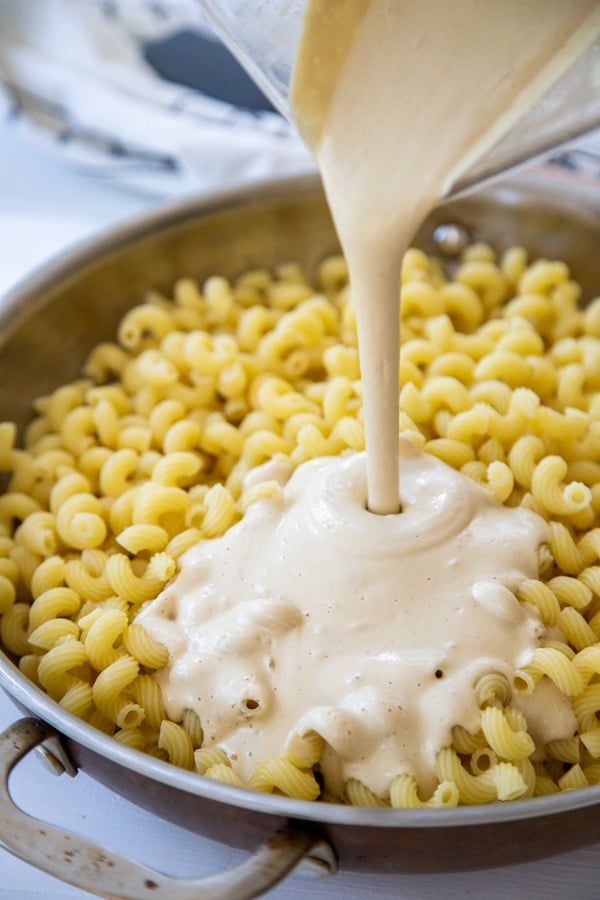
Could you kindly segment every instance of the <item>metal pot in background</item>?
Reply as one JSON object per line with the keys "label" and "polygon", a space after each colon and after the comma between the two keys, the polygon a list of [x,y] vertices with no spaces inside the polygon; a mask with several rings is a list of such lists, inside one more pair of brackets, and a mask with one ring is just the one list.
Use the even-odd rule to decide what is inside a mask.
{"label": "metal pot in background", "polygon": [[[0,655],[0,684],[22,709],[39,720],[17,723],[0,738],[0,759],[5,778],[18,757],[57,733],[71,762],[124,797],[166,819],[237,848],[253,849],[266,840],[268,845],[245,868],[201,889],[195,882],[177,882],[31,819],[13,807],[6,789],[0,801],[0,840],[30,862],[87,890],[117,897],[250,897],[265,890],[307,853],[325,870],[334,871],[336,856],[343,869],[379,872],[442,872],[515,864],[570,850],[595,842],[600,832],[600,786],[514,803],[435,810],[370,809],[300,801],[233,788],[178,769],[119,744],[69,714],[26,679],[6,657]],[[295,259],[310,276],[321,258],[338,247],[320,185],[312,178],[269,183],[174,205],[110,232],[40,270],[10,294],[0,310],[0,419],[29,420],[32,399],[77,376],[85,356],[98,341],[113,338],[121,316],[151,288],[167,292],[181,275],[202,279],[216,273],[233,276],[248,268]],[[589,193],[576,198],[553,179],[540,182],[517,180],[437,209],[420,231],[415,244],[447,258],[449,266],[465,235],[492,243],[499,251],[518,243],[535,256],[564,258],[589,299],[600,282],[600,199]],[[55,744],[48,751],[66,769],[69,762]]]}

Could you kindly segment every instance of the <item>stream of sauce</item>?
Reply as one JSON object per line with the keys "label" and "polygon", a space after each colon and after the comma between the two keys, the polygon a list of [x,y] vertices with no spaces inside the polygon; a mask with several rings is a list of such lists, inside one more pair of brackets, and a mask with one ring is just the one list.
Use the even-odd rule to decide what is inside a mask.
{"label": "stream of sauce", "polygon": [[368,471],[368,506],[374,513],[398,513],[398,467],[396,463],[398,434],[399,284],[402,258],[421,222],[471,163],[484,153],[545,91],[600,31],[600,6],[594,0],[346,0],[310,0],[291,93],[292,108],[298,127],[316,154],[330,206],[348,265],[358,328]]}
{"label": "stream of sauce", "polygon": [[[367,454],[308,462],[293,473],[278,499],[256,503],[224,537],[205,542],[184,556],[179,577],[137,617],[151,635],[170,649],[170,664],[158,675],[168,715],[177,721],[188,707],[199,714],[207,744],[224,748],[242,779],[264,758],[281,755],[291,735],[317,731],[328,743],[321,765],[328,793],[338,797],[345,779],[353,776],[382,795],[396,774],[410,771],[426,791],[433,787],[435,754],[450,743],[453,725],[477,731],[479,715],[473,684],[487,672],[511,674],[530,659],[544,632],[537,612],[519,604],[513,593],[522,579],[537,576],[537,549],[547,536],[545,523],[529,511],[502,508],[483,488],[398,437],[399,286],[402,257],[417,228],[454,179],[534,101],[599,30],[600,14],[596,0],[335,0],[312,0],[308,7],[291,97],[299,128],[315,151],[349,269],[359,335]],[[545,680],[537,698],[544,707],[535,724],[536,743],[572,735],[576,724],[567,699]]]}

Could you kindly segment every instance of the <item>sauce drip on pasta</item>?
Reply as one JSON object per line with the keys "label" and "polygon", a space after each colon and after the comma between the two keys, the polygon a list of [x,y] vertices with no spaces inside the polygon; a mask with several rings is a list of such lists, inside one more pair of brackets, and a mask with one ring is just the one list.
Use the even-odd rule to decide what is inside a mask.
{"label": "sauce drip on pasta", "polygon": [[[452,729],[457,725],[474,734],[481,727],[478,685],[492,674],[511,698],[514,672],[529,663],[545,629],[535,609],[520,604],[513,593],[524,579],[537,576],[537,546],[547,535],[544,520],[527,510],[504,508],[487,490],[401,439],[403,514],[382,518],[367,511],[365,453],[319,459],[301,465],[271,502],[254,504],[243,519],[220,538],[200,544],[183,557],[179,577],[137,618],[151,636],[169,648],[170,663],[157,674],[169,718],[180,722],[186,709],[198,713],[207,744],[224,748],[236,772],[251,784],[257,763],[283,753],[309,756],[315,738],[329,749],[319,760],[327,794],[339,798],[348,780],[355,779],[378,795],[385,795],[397,774],[410,773],[431,794],[436,784],[436,760],[441,749],[452,744]],[[576,724],[567,699],[551,684],[544,707],[552,712],[536,734],[541,746],[553,738],[572,735]],[[536,749],[532,739],[515,735],[515,759]],[[251,478],[285,478],[285,469],[268,464]]]}
{"label": "sauce drip on pasta", "polygon": [[[308,284],[295,264],[244,273],[233,282],[213,276],[200,287],[187,278],[176,282],[173,300],[155,298],[128,311],[119,328],[119,342],[95,346],[80,379],[36,400],[37,415],[18,450],[15,424],[0,423],[0,452],[11,479],[1,502],[0,632],[3,646],[19,660],[19,669],[66,709],[128,745],[215,780],[309,800],[321,795],[320,768],[328,780],[323,797],[360,805],[433,806],[493,802],[581,787],[600,780],[598,714],[600,565],[599,446],[600,298],[580,309],[579,288],[562,261],[528,261],[524,248],[510,248],[497,260],[491,246],[471,245],[449,281],[436,262],[414,248],[406,255],[403,348],[402,431],[424,455],[403,444],[402,466],[420,470],[414,499],[403,479],[403,516],[378,516],[367,513],[364,460],[350,455],[365,450],[355,323],[343,258],[324,259],[316,287]],[[219,539],[249,510],[267,543],[248,562],[246,631],[240,636],[228,615],[201,624],[218,644],[245,646],[245,684],[256,684],[252,638],[288,641],[279,611],[302,647],[310,620],[301,614],[325,595],[310,589],[310,578],[327,587],[337,577],[344,601],[326,612],[336,649],[343,646],[344,628],[354,620],[362,642],[347,677],[307,665],[305,653],[290,684],[313,686],[317,707],[326,698],[321,683],[304,679],[326,673],[327,698],[339,723],[352,714],[344,700],[368,648],[376,654],[377,617],[370,621],[369,587],[382,611],[417,577],[427,548],[405,533],[397,553],[395,542],[417,513],[430,515],[425,533],[447,541],[478,538],[463,521],[465,496],[452,506],[451,528],[443,496],[465,476],[482,484],[499,503],[534,510],[546,520],[548,545],[540,548],[540,577],[520,579],[534,567],[535,545],[545,530],[540,518],[517,515],[520,533],[528,519],[533,528],[517,548],[522,554],[512,575],[496,557],[487,569],[508,579],[492,584],[477,553],[469,594],[447,582],[443,614],[450,620],[462,595],[484,623],[498,620],[501,632],[518,607],[515,640],[530,643],[521,656],[490,664],[467,692],[467,706],[449,715],[460,723],[469,706],[477,712],[478,726],[453,725],[450,743],[435,755],[436,786],[431,796],[419,796],[406,746],[396,758],[389,788],[375,793],[359,778],[345,776],[357,760],[336,755],[319,730],[340,748],[339,736],[311,709],[299,708],[282,745],[274,722],[272,745],[245,782],[233,767],[237,761],[214,742],[195,711],[172,698],[174,721],[167,719],[156,670],[179,667],[178,653],[202,639],[178,612],[179,578],[170,583],[187,549],[220,553]],[[395,641],[371,690],[389,692],[389,667],[418,694],[405,659],[430,659],[423,695],[454,684],[451,648],[432,638],[428,586],[383,623],[381,647]],[[306,591],[293,611],[288,596],[253,596],[254,586],[283,571],[272,563],[284,531],[290,531],[296,488],[321,477],[301,464],[311,459],[326,462],[318,503],[287,541],[306,567]],[[168,649],[135,620],[142,606],[168,585],[172,606],[163,625],[182,634]],[[244,717],[266,733],[273,721],[263,721],[260,693],[242,696]],[[382,762],[397,734],[365,746],[365,723],[352,718],[362,747]],[[393,583],[383,598],[378,591],[389,567],[380,564],[388,535]],[[360,771],[375,788],[389,775],[360,759]],[[433,503],[423,471],[437,472],[443,489]],[[353,551],[343,555],[335,544],[354,521],[360,526],[347,539]],[[309,524],[315,517],[324,534],[312,555]],[[493,509],[492,499],[466,482],[467,496]],[[218,665],[219,690],[232,690],[228,667]],[[193,575],[211,592],[211,565]],[[365,587],[355,619],[351,604],[361,580]],[[449,571],[450,555],[421,578]],[[342,523],[317,513],[329,508],[343,512]],[[434,720],[433,736],[446,741],[448,733]],[[257,622],[257,606],[266,598],[268,615]],[[205,699],[204,679],[198,679],[195,701]],[[302,725],[304,711],[314,718],[308,732]],[[301,565],[289,582],[299,588]],[[267,657],[269,678],[278,660]],[[209,674],[216,658],[206,655]],[[431,784],[427,768],[418,777]]]}

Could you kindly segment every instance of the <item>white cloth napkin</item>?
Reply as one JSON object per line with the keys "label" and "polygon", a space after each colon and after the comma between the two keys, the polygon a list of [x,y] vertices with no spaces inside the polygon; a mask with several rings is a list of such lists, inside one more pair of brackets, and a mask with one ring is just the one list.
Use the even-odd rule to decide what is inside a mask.
{"label": "white cloth napkin", "polygon": [[71,165],[87,172],[160,197],[237,184],[262,177],[303,172],[314,169],[312,158],[290,125],[274,112],[248,112],[161,78],[143,58],[144,43],[171,35],[183,28],[208,30],[197,3],[187,0],[3,0],[0,4],[0,114],[10,118],[11,124],[47,146]]}

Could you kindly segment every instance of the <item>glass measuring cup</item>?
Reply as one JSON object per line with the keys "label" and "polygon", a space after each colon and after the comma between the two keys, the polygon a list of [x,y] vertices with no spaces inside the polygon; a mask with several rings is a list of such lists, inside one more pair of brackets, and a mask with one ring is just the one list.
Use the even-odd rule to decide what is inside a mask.
{"label": "glass measuring cup", "polygon": [[[577,139],[600,128],[600,32],[591,35],[591,43],[538,100],[483,156],[479,158],[449,187],[446,196],[456,196],[493,180],[527,163],[532,163],[572,143]],[[218,34],[278,110],[292,122],[289,98],[293,69],[302,30],[307,0],[198,0]]]}

